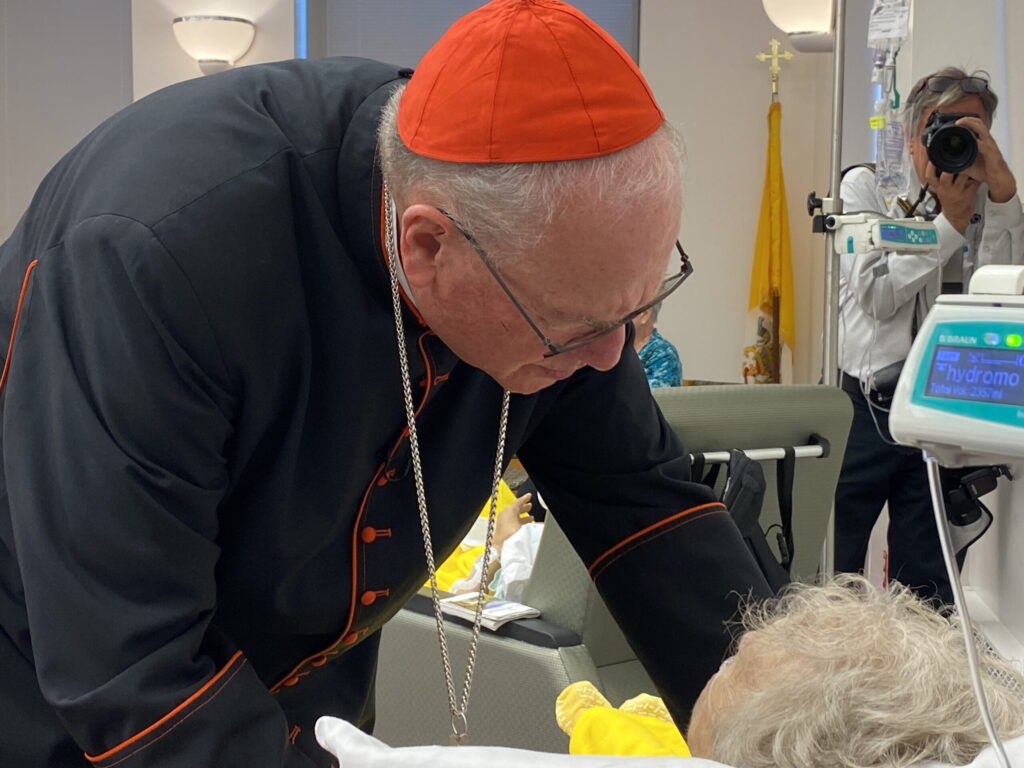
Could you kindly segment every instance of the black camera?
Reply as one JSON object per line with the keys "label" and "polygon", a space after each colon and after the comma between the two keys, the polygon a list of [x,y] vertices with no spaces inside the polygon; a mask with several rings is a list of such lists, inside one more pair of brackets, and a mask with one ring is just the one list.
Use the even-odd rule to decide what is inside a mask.
{"label": "black camera", "polygon": [[977,115],[966,113],[941,113],[933,111],[927,121],[921,137],[921,142],[927,150],[928,157],[938,171],[956,174],[964,171],[974,163],[978,152],[977,139],[973,132],[962,126],[954,125],[959,118]]}

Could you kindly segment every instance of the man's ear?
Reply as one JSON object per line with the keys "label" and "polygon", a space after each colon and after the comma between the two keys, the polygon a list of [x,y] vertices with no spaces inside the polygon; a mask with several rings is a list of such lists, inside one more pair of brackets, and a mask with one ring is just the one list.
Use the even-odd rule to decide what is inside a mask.
{"label": "man's ear", "polygon": [[412,204],[401,213],[401,242],[402,264],[407,279],[412,289],[423,288],[436,280],[437,272],[444,257],[443,245],[453,234],[457,234],[451,221],[433,206],[422,204]]}

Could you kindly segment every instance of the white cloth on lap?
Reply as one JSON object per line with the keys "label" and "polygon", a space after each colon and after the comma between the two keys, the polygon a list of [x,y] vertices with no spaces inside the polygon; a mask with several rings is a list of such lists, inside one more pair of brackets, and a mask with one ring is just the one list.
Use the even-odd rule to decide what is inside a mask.
{"label": "white cloth on lap", "polygon": [[543,530],[543,523],[526,523],[503,543],[500,555],[500,568],[495,575],[491,587],[497,597],[517,602],[522,602],[523,595],[532,571]]}

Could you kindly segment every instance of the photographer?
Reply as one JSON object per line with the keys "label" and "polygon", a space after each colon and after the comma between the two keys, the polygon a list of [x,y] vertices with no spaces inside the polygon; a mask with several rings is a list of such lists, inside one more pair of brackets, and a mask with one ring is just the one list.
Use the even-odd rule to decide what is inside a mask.
{"label": "photographer", "polygon": [[877,190],[873,170],[857,166],[844,175],[840,192],[846,212],[875,211],[895,218],[920,214],[934,220],[939,246],[931,253],[884,251],[842,255],[840,285],[839,361],[842,386],[854,402],[854,418],[835,499],[836,571],[862,570],[871,530],[886,501],[890,509],[888,573],[926,598],[953,602],[935,527],[925,467],[918,450],[894,445],[888,429],[888,405],[915,333],[939,293],[965,293],[973,272],[982,265],[996,263],[1024,264],[1024,217],[1014,178],[989,130],[998,100],[985,77],[948,66],[917,81],[903,108],[912,168],[909,198],[886,202]]}

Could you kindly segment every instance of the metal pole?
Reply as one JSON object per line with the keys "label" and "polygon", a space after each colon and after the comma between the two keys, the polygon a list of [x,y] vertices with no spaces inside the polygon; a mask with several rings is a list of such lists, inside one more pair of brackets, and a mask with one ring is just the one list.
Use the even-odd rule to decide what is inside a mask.
{"label": "metal pole", "polygon": [[[843,205],[839,196],[841,177],[841,152],[843,116],[845,47],[845,0],[835,0],[834,13],[834,31],[835,37],[833,71],[832,144],[830,163],[829,190],[821,214],[842,213]],[[825,246],[824,326],[823,332],[822,381],[825,386],[839,386],[838,355],[839,283],[839,257],[834,248],[835,232],[826,229]],[[822,551],[821,566],[825,576],[831,576],[834,572],[834,545],[835,527],[834,510],[829,519]]]}
{"label": "metal pole", "polygon": [[[822,214],[842,213],[843,208],[839,193],[841,170],[841,149],[843,118],[845,41],[845,0],[835,0],[834,15],[834,40],[832,135],[832,143],[830,165],[830,184],[827,198],[833,203],[823,208]],[[838,364],[839,259],[834,249],[834,232],[829,229],[826,234],[823,352],[822,359],[822,380],[825,385],[834,386],[839,385]]]}

